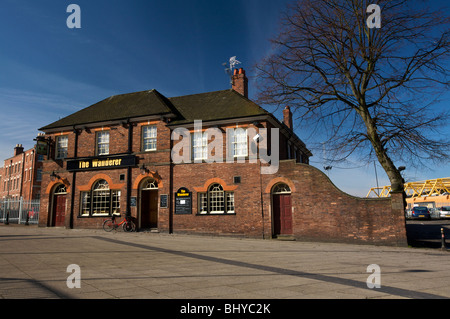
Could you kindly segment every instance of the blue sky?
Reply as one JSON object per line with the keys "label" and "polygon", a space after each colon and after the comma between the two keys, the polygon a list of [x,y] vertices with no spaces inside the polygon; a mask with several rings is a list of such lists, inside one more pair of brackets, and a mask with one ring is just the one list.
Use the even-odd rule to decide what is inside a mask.
{"label": "blue sky", "polygon": [[[151,89],[156,89],[168,97],[227,89],[230,84],[222,65],[232,56],[236,56],[244,69],[249,70],[271,51],[269,39],[277,34],[279,15],[289,0],[233,0],[229,1],[205,0],[108,0],[84,1],[78,0],[65,1],[47,0],[3,0],[0,12],[0,160],[11,157],[15,144],[23,144],[26,149],[31,148],[39,128],[112,95]],[[350,163],[350,167],[360,167],[356,169],[341,169],[336,167],[329,171],[329,176],[336,185],[350,194],[364,196],[372,186],[376,186],[373,164]],[[412,170],[405,172],[408,180],[417,180],[450,176],[450,164],[427,170]],[[81,7],[81,29],[69,29],[66,24],[67,14],[66,9],[73,2]],[[323,170],[322,153],[316,151],[311,159],[313,165]],[[388,184],[388,179],[378,165],[379,185]],[[256,87],[251,79],[249,83],[250,99],[256,95]],[[297,131],[308,146],[308,132]]]}

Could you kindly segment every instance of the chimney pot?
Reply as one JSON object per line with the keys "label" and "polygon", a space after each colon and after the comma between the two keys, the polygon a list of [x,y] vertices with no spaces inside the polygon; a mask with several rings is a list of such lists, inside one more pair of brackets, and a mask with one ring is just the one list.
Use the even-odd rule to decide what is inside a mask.
{"label": "chimney pot", "polygon": [[243,68],[238,69],[240,70],[235,69],[234,72],[232,83],[232,89],[239,93],[245,97],[248,98],[248,79],[245,74],[245,72]]}
{"label": "chimney pot", "polygon": [[14,156],[18,155],[23,153],[23,148],[22,144],[16,144],[16,147],[14,149]]}

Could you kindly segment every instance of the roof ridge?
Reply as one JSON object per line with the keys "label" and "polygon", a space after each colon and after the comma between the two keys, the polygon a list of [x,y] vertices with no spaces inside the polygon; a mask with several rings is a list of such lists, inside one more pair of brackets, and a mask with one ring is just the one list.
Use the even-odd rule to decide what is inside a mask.
{"label": "roof ridge", "polygon": [[226,89],[224,90],[219,90],[206,92],[200,93],[196,93],[184,95],[177,96],[173,97],[169,97],[168,99],[178,98],[194,96],[199,95],[215,93],[229,91],[233,90],[231,89]]}

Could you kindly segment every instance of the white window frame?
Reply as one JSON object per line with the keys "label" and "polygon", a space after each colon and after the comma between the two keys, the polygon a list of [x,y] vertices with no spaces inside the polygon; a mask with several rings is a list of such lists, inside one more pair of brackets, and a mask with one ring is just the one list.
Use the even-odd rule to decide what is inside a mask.
{"label": "white window frame", "polygon": [[247,129],[245,128],[236,128],[233,133],[232,148],[234,157],[244,157],[248,156],[248,138]]}
{"label": "white window frame", "polygon": [[103,180],[97,180],[90,191],[82,192],[80,194],[80,216],[90,217],[89,216],[95,217],[100,216],[110,216],[116,214],[120,214],[120,206],[121,190],[111,190],[107,181]]}
{"label": "white window frame", "polygon": [[58,159],[63,159],[67,157],[68,153],[68,136],[66,135],[56,136],[56,151],[55,158]]}
{"label": "white window frame", "polygon": [[142,147],[143,151],[152,151],[157,150],[157,129],[156,125],[149,125],[147,126],[143,126],[142,131]]}
{"label": "white window frame", "polygon": [[96,155],[109,155],[110,134],[110,132],[108,131],[100,131],[96,133]]}
{"label": "white window frame", "polygon": [[197,160],[207,160],[208,158],[208,135],[206,131],[202,132],[195,132],[191,135],[192,137],[192,158],[194,161]]}
{"label": "white window frame", "polygon": [[214,183],[209,186],[207,192],[198,192],[198,214],[203,215],[220,215],[235,214],[235,201],[234,192],[226,191],[223,188],[223,186],[217,183]]}

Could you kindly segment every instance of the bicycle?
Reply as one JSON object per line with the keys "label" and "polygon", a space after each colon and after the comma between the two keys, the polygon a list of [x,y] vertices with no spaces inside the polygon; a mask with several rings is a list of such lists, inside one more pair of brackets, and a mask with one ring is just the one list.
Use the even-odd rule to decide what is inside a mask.
{"label": "bicycle", "polygon": [[127,232],[132,232],[136,231],[136,226],[133,221],[132,222],[131,216],[127,216],[126,213],[124,218],[120,223],[116,223],[116,216],[114,215],[109,219],[105,220],[103,223],[103,229],[108,232],[112,232],[111,231],[116,229],[120,226],[122,225],[123,230]]}

